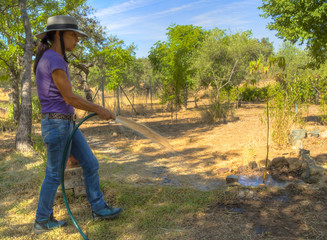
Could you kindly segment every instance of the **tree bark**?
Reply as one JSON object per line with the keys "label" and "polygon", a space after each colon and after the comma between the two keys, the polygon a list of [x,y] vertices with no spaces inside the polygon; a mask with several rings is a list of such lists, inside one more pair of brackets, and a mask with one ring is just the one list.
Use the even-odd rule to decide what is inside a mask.
{"label": "tree bark", "polygon": [[18,125],[19,120],[20,104],[19,102],[20,98],[19,84],[20,80],[20,73],[10,70],[8,70],[11,81],[11,87],[12,91],[11,93],[13,108],[13,113],[14,121],[15,125]]}
{"label": "tree bark", "polygon": [[90,101],[88,102],[93,102],[92,95],[90,88],[87,81],[88,74],[89,70],[86,74],[86,72],[83,72],[82,76],[83,88],[86,100]]}
{"label": "tree bark", "polygon": [[[89,69],[91,67],[95,65],[92,63],[86,64],[88,65],[83,64],[79,64],[73,63],[73,66],[78,69],[81,70],[82,84],[85,95],[86,100],[93,102],[92,94],[89,86],[87,80],[90,70],[89,72]],[[76,55],[75,57],[77,58]]]}
{"label": "tree bark", "polygon": [[188,100],[188,84],[186,81],[184,88],[184,105],[185,111],[187,108],[187,106],[188,102],[187,104]]}
{"label": "tree bark", "polygon": [[32,148],[31,134],[32,122],[32,114],[31,91],[31,76],[32,58],[34,45],[33,40],[29,18],[27,13],[26,0],[19,0],[19,5],[21,12],[25,33],[24,57],[23,60],[23,70],[21,86],[21,108],[19,119],[18,129],[17,129],[15,145],[17,150],[24,152],[30,151]]}
{"label": "tree bark", "polygon": [[19,66],[18,65],[18,63],[16,64],[10,60],[5,59],[0,56],[0,60],[3,61],[7,68],[10,79],[12,92],[10,94],[9,99],[9,103],[14,105],[13,106],[13,113],[14,121],[15,125],[18,125],[19,117],[19,109],[20,105],[19,103],[20,97],[19,92],[19,85],[21,73],[18,67],[16,69],[15,65]]}

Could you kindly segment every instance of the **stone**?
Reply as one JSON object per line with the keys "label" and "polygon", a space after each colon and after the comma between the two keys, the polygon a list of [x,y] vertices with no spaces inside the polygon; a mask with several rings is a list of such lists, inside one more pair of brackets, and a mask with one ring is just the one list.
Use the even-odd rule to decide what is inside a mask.
{"label": "stone", "polygon": [[240,173],[244,172],[248,170],[248,166],[243,166],[245,165],[238,167],[238,172]]}
{"label": "stone", "polygon": [[84,182],[83,171],[81,167],[77,167],[77,168],[66,169],[65,172],[65,189],[74,188],[75,186],[79,186],[84,185]]}
{"label": "stone", "polygon": [[[266,166],[266,159],[261,160],[259,162],[260,166],[265,168]],[[267,163],[267,169],[269,169],[271,165],[271,162],[268,158]]]}
{"label": "stone", "polygon": [[320,182],[321,178],[321,176],[316,176],[318,175],[314,176],[310,176],[309,178],[305,179],[305,183],[306,182],[310,184],[315,184],[319,182]]}
{"label": "stone", "polygon": [[327,138],[327,130],[325,131],[320,133],[320,137],[323,138]]}
{"label": "stone", "polygon": [[299,149],[303,149],[303,145],[302,140],[297,140],[293,143],[292,148],[292,149],[299,150]]}
{"label": "stone", "polygon": [[238,183],[239,177],[235,175],[230,175],[226,177],[226,183],[229,184]]}
{"label": "stone", "polygon": [[217,169],[217,171],[218,174],[223,174],[229,172],[230,171],[229,168],[221,168]]}
{"label": "stone", "polygon": [[74,196],[78,197],[79,196],[86,196],[86,190],[84,185],[80,186],[75,186],[73,190],[74,192]]}
{"label": "stone", "polygon": [[325,171],[325,169],[321,167],[317,166],[309,166],[309,172],[310,176],[314,176],[318,175],[319,176],[323,176]]}
{"label": "stone", "polygon": [[323,183],[327,183],[327,175],[324,175],[323,177],[322,175],[322,179]]}
{"label": "stone", "polygon": [[72,190],[75,196],[86,196],[86,192],[85,188],[84,183],[83,171],[81,167],[75,167],[77,168],[73,168],[67,169],[65,171],[65,190]]}
{"label": "stone", "polygon": [[319,136],[319,130],[317,129],[313,130],[315,131],[308,132],[308,136],[310,137],[314,137],[318,138]]}
{"label": "stone", "polygon": [[296,129],[292,131],[290,137],[290,144],[293,146],[297,143],[295,142],[304,138],[306,138],[307,134],[307,131],[304,129]]}
{"label": "stone", "polygon": [[257,162],[255,161],[250,161],[248,165],[251,170],[252,168],[252,170],[257,168],[258,166]]}
{"label": "stone", "polygon": [[300,152],[300,158],[303,162],[307,162],[310,165],[314,165],[314,161],[312,157],[310,156],[310,152],[309,150],[301,149]]}
{"label": "stone", "polygon": [[271,168],[281,169],[285,167],[288,167],[289,166],[288,162],[284,156],[280,157],[278,157],[273,159],[271,163]]}
{"label": "stone", "polygon": [[232,182],[234,183],[229,183],[228,186],[233,186],[231,187],[236,186],[240,186],[242,185],[238,182]]}
{"label": "stone", "polygon": [[302,179],[306,179],[310,177],[309,170],[309,168],[306,169],[302,172],[301,177]]}
{"label": "stone", "polygon": [[303,161],[298,158],[289,158],[287,159],[286,159],[288,163],[289,167],[289,171],[294,171],[292,172],[301,170],[305,169],[303,168],[304,166]]}

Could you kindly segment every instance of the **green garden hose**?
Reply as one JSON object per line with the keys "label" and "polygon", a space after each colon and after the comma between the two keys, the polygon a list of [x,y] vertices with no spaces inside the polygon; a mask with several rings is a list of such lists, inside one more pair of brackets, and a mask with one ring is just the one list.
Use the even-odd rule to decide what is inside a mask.
{"label": "green garden hose", "polygon": [[87,240],[89,240],[88,239],[79,226],[72,213],[70,210],[66,195],[65,190],[64,182],[64,178],[65,166],[69,156],[68,151],[70,148],[71,142],[74,135],[77,130],[82,123],[88,119],[98,114],[94,113],[91,113],[93,114],[90,114],[81,120],[73,129],[67,141],[64,151],[62,161],[61,181],[62,191],[64,201],[69,215],[76,228],[84,239]]}
{"label": "green garden hose", "polygon": [[[80,233],[82,237],[86,240],[88,240],[88,239],[78,225],[70,210],[69,205],[67,201],[65,190],[64,182],[64,178],[65,166],[69,156],[68,151],[70,148],[72,139],[75,133],[81,124],[88,119],[98,114],[92,113],[87,116],[80,121],[73,129],[67,141],[64,151],[62,159],[62,160],[61,182],[63,197],[64,201],[69,215],[76,228]],[[172,152],[174,152],[174,150],[167,140],[155,132],[145,126],[144,126],[126,118],[119,116],[114,120],[118,123],[123,125],[124,126],[134,130],[144,135],[145,136],[170,150]]]}

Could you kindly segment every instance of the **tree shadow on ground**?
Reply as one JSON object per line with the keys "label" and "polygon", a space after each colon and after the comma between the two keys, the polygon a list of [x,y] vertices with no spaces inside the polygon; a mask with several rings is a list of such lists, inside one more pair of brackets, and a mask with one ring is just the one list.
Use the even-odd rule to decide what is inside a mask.
{"label": "tree shadow on ground", "polygon": [[325,125],[324,122],[324,117],[322,116],[306,116],[308,117],[304,117],[303,120],[308,123],[310,122],[315,123],[321,125]]}
{"label": "tree shadow on ground", "polygon": [[[278,189],[274,191],[268,191],[262,188],[254,188],[250,189],[242,188],[236,188],[230,191],[234,196],[227,198],[221,200],[209,207],[204,217],[200,217],[192,222],[196,227],[191,239],[240,239],[297,239],[301,238],[310,239],[323,239],[327,234],[326,222],[327,216],[327,188],[314,189],[301,186],[295,184],[291,184],[284,189]],[[226,237],[226,232],[232,233]],[[224,219],[220,218],[224,215]]]}

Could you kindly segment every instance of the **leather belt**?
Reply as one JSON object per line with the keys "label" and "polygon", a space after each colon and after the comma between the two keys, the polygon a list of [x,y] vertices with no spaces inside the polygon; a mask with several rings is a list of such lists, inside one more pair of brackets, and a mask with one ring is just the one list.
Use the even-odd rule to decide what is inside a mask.
{"label": "leather belt", "polygon": [[67,114],[55,113],[41,113],[41,115],[42,119],[46,118],[46,115],[48,114],[48,119],[62,119],[66,120],[75,121],[76,119],[76,114]]}

